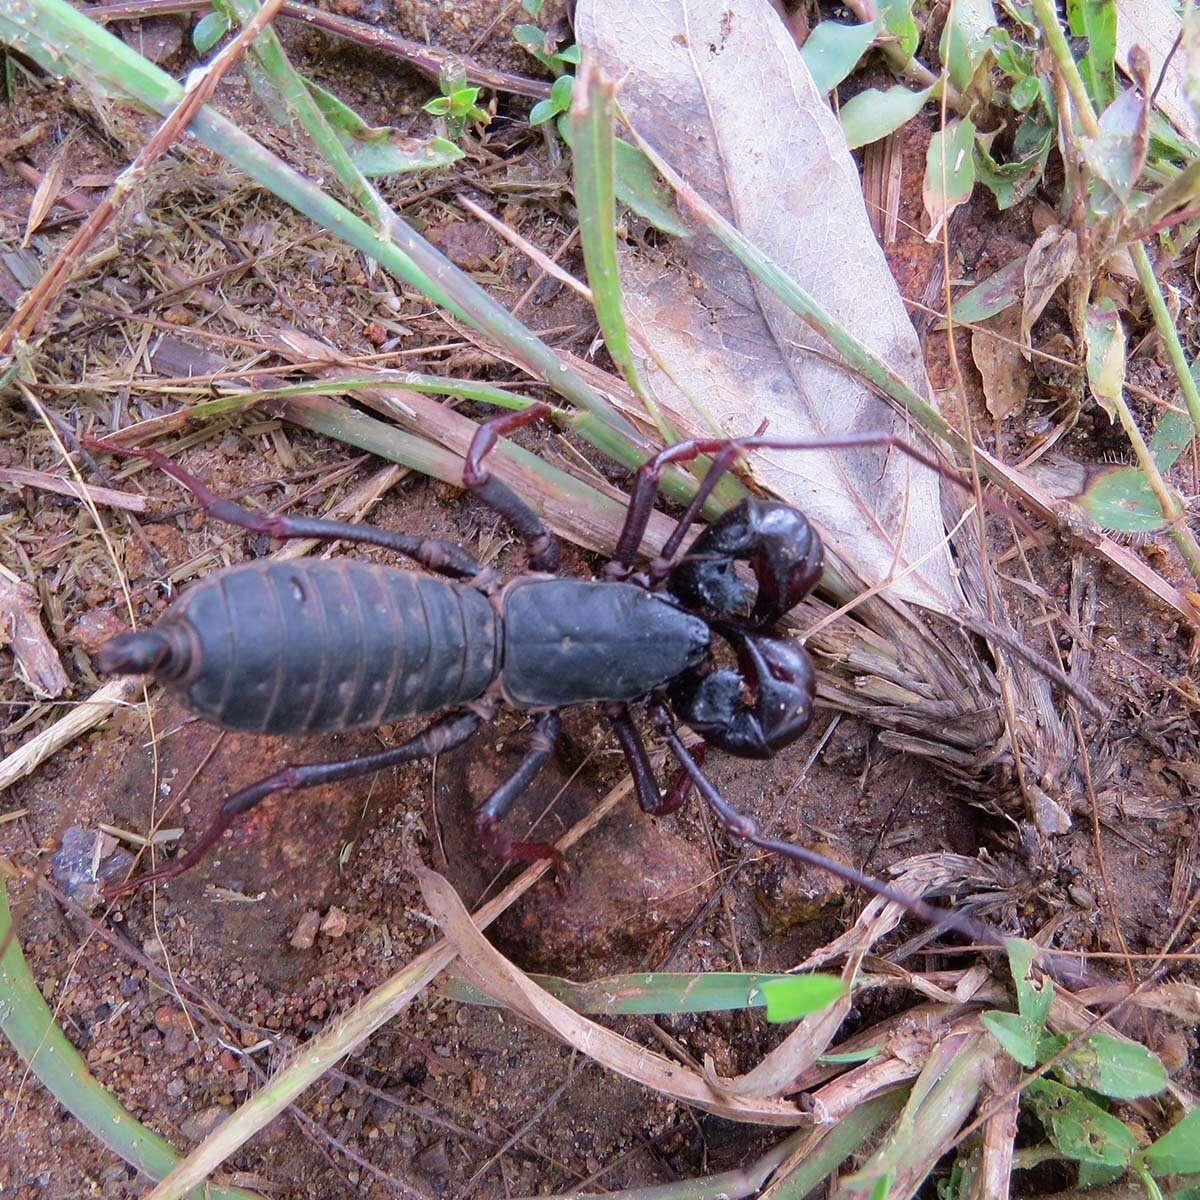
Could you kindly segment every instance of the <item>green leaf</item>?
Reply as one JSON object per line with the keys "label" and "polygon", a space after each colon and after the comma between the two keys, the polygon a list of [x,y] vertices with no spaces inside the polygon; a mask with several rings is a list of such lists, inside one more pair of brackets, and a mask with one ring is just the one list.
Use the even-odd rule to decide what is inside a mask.
{"label": "green leaf", "polygon": [[1037,32],[1038,28],[1036,17],[1031,4],[1021,3],[1017,0],[999,0],[1002,10],[1016,23],[1031,33]]}
{"label": "green leaf", "polygon": [[932,221],[931,238],[955,209],[969,198],[975,183],[975,162],[974,149],[976,132],[974,124],[967,118],[954,118],[934,134],[927,149],[923,194],[924,206]]}
{"label": "green leaf", "polygon": [[920,32],[913,14],[913,0],[877,0],[876,9],[884,30],[896,41],[906,58],[910,58],[916,51],[919,44]]}
{"label": "green leaf", "polygon": [[1070,1050],[1056,1065],[1056,1070],[1071,1083],[1115,1099],[1134,1099],[1158,1094],[1168,1085],[1169,1077],[1159,1058],[1144,1046],[1098,1033],[1089,1036]]}
{"label": "green leaf", "polygon": [[542,10],[544,6],[545,0],[521,0],[521,7],[526,14],[536,20],[540,17]]}
{"label": "green leaf", "polygon": [[431,169],[449,164],[463,157],[463,150],[442,137],[415,138],[404,134],[392,127],[375,127],[368,125],[358,113],[330,92],[305,78],[305,84],[322,113],[360,171],[368,177],[380,177]]}
{"label": "green leaf", "polygon": [[982,1014],[981,1021],[985,1027],[1008,1054],[1024,1067],[1031,1068],[1037,1065],[1038,1056],[1037,1052],[1038,1042],[1043,1028],[1041,1024],[1014,1013],[993,1010]]}
{"label": "green leaf", "polygon": [[1200,146],[1180,134],[1171,123],[1156,110],[1152,110],[1150,117],[1151,152],[1158,155],[1181,160],[1186,163],[1200,156]]}
{"label": "green leaf", "polygon": [[570,108],[574,81],[574,77],[570,75],[563,75],[558,78],[552,86],[549,99],[557,106],[559,111],[566,111]]}
{"label": "green leaf", "polygon": [[1168,409],[1159,419],[1149,442],[1150,449],[1160,470],[1164,472],[1170,469],[1192,440],[1194,431],[1190,416],[1186,413]]}
{"label": "green leaf", "polygon": [[1149,127],[1149,102],[1132,86],[1121,94],[1105,109],[1100,118],[1100,135],[1095,138],[1084,138],[1081,143],[1088,166],[1123,206],[1128,204],[1145,162],[1148,149]]}
{"label": "green leaf", "polygon": [[1010,261],[986,279],[977,284],[961,297],[953,301],[953,315],[955,320],[973,324],[981,322],[1020,302],[1024,288],[1024,270],[1026,257],[1022,255]]}
{"label": "green leaf", "polygon": [[529,24],[519,24],[513,27],[513,37],[522,47],[546,67],[551,70],[555,70],[554,57],[548,50],[545,31],[537,26]]}
{"label": "green leaf", "polygon": [[567,65],[578,65],[581,61],[581,50],[578,44],[572,44],[563,50],[556,53],[553,57],[560,62]]}
{"label": "green leaf", "polygon": [[529,116],[529,125],[536,126],[555,118],[563,110],[551,99],[547,98],[539,101],[531,108]]}
{"label": "green leaf", "polygon": [[451,107],[451,101],[449,97],[441,96],[430,100],[423,107],[423,111],[436,116],[443,116],[449,114]]}
{"label": "green leaf", "polygon": [[1040,125],[1041,131],[1040,138],[1025,156],[1003,163],[997,163],[981,140],[977,139],[975,145],[975,167],[978,180],[992,192],[1001,211],[1011,208],[1025,200],[1036,188],[1041,180],[1054,141],[1053,132],[1049,125]]}
{"label": "green leaf", "polygon": [[1102,528],[1113,531],[1134,534],[1155,532],[1163,528],[1165,520],[1161,505],[1138,467],[1122,467],[1102,468],[1089,476],[1085,490],[1073,499]]}
{"label": "green leaf", "polygon": [[1050,1009],[1053,997],[1053,984],[1047,977],[1039,988],[1031,982],[1030,973],[1037,946],[1024,939],[1011,937],[1004,939],[1017,996],[1020,1015],[1039,1025],[1044,1025]]}
{"label": "green leaf", "polygon": [[761,985],[760,990],[766,1002],[767,1020],[773,1022],[783,1022],[795,1020],[802,1016],[823,1010],[847,993],[847,988],[842,979],[836,976],[819,973],[811,973],[766,981]]}
{"label": "green leaf", "polygon": [[1117,6],[1115,0],[1068,0],[1066,5],[1069,29],[1074,36],[1087,38],[1088,48],[1079,66],[1087,90],[1096,108],[1103,110],[1116,96],[1115,58],[1117,47]]}
{"label": "green leaf", "polygon": [[[795,976],[734,972],[677,973],[673,972],[647,972],[604,977],[582,982],[541,974],[531,974],[530,978],[540,987],[578,1012],[605,1016],[626,1014],[699,1013],[765,1007],[763,985]],[[442,994],[462,1002],[492,1007],[499,1003],[458,975],[451,974],[443,979]],[[877,1048],[870,1053],[859,1051],[845,1061],[863,1061],[862,1054],[879,1053]]]}
{"label": "green leaf", "polygon": [[939,50],[941,61],[947,68],[952,84],[961,91],[967,88],[991,44],[990,32],[998,23],[991,0],[957,0],[943,29]]}
{"label": "green leaf", "polygon": [[885,137],[917,114],[934,91],[934,85],[915,93],[902,85],[895,85],[885,91],[870,88],[858,94],[841,107],[839,119],[849,147],[854,149]]}
{"label": "green leaf", "polygon": [[1126,337],[1116,305],[1110,298],[1104,298],[1087,309],[1085,320],[1085,338],[1087,347],[1086,370],[1089,386],[1093,396],[1113,422],[1121,398],[1125,379],[1126,355]]}
{"label": "green leaf", "polygon": [[893,1174],[888,1172],[875,1181],[870,1193],[870,1200],[887,1200],[893,1180]]}
{"label": "green leaf", "polygon": [[874,41],[878,22],[871,21],[856,25],[849,25],[831,21],[821,21],[811,32],[800,52],[818,90],[823,95],[831,91],[848,76]]}
{"label": "green leaf", "polygon": [[1025,1093],[1054,1146],[1069,1159],[1125,1166],[1130,1162],[1138,1146],[1137,1139],[1128,1126],[1073,1089],[1043,1077],[1027,1084]]}
{"label": "green leaf", "polygon": [[[691,230],[677,214],[673,193],[660,178],[653,165],[641,150],[618,137],[615,144],[615,189],[618,199],[630,209],[661,231],[676,237],[691,237]],[[557,130],[569,147],[573,147],[573,140],[568,119],[564,116],[558,119]]]}
{"label": "green leaf", "polygon": [[1020,79],[1014,86],[1010,94],[1010,100],[1013,107],[1019,111],[1024,111],[1032,106],[1037,100],[1041,94],[1041,82],[1035,75],[1027,75]]}
{"label": "green leaf", "polygon": [[1079,1187],[1086,1189],[1102,1186],[1114,1182],[1122,1177],[1126,1172],[1127,1168],[1120,1165],[1113,1165],[1084,1161],[1078,1164],[1077,1182]]}
{"label": "green leaf", "polygon": [[1034,75],[1033,55],[1028,48],[1015,40],[1006,28],[999,26],[990,31],[991,48],[994,60],[998,68],[1014,81],[1021,81]]}
{"label": "green leaf", "polygon": [[230,21],[224,13],[215,10],[208,13],[199,20],[193,30],[192,37],[194,47],[199,54],[205,54],[223,38],[231,27]]}
{"label": "green leaf", "polygon": [[540,27],[530,24],[518,24],[513,27],[512,34],[515,40],[527,49],[535,48],[541,51],[544,47],[545,33]]}
{"label": "green leaf", "polygon": [[996,205],[1001,211],[1012,208],[1028,197],[1041,181],[1054,139],[1054,133],[1049,126],[1039,121],[1031,123],[1036,139],[1025,154],[1003,163],[996,161],[981,140],[977,138],[975,147],[977,179],[996,197]]}
{"label": "green leaf", "polygon": [[1165,1134],[1140,1153],[1138,1157],[1155,1175],[1200,1173],[1200,1109],[1195,1109],[1183,1118]]}

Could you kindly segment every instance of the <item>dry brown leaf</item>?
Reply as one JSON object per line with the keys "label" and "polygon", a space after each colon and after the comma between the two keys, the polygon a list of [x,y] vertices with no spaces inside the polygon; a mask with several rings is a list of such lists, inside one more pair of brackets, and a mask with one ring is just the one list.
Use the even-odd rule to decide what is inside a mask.
{"label": "dry brown leaf", "polygon": [[459,966],[471,983],[524,1018],[592,1058],[606,1068],[665,1095],[736,1121],[785,1126],[804,1124],[809,1118],[795,1105],[781,1100],[741,1098],[718,1093],[701,1075],[623,1037],[586,1018],[541,988],[486,940],[449,882],[438,873],[420,867],[414,868],[428,908],[459,955]]}
{"label": "dry brown leaf", "polygon": [[[980,373],[987,409],[995,420],[1002,420],[1025,404],[1029,395],[1032,372],[1017,342],[1021,332],[1021,317],[1014,307],[998,315],[972,331],[971,343],[972,357]],[[1005,340],[992,336],[990,330],[1002,335]]]}
{"label": "dry brown leaf", "polygon": [[[620,82],[618,99],[633,125],[683,177],[848,330],[918,391],[932,397],[916,334],[867,215],[858,172],[836,118],[816,89],[787,28],[766,0],[579,0],[575,30],[584,52]],[[685,428],[704,424],[696,409],[701,405],[728,434],[748,433],[765,417],[773,435],[796,438],[902,428],[902,420],[857,377],[842,368],[828,345],[760,283],[712,236],[698,231],[691,239],[671,243],[668,257],[622,246],[623,293],[644,381],[660,405],[677,415]],[[891,579],[894,593],[946,611],[962,606],[946,547],[937,476],[899,453],[871,450],[759,453],[752,463],[756,476],[812,518],[835,550],[869,582]],[[911,575],[896,580],[899,569],[920,562]]]}
{"label": "dry brown leaf", "polygon": [[1024,289],[1020,326],[1020,342],[1027,352],[1030,347],[1030,331],[1060,285],[1069,277],[1077,258],[1077,240],[1074,232],[1053,224],[1036,239],[1027,256],[1024,269]]}
{"label": "dry brown leaf", "polygon": [[1169,55],[1170,61],[1155,99],[1155,105],[1189,138],[1196,139],[1200,134],[1196,111],[1188,96],[1189,78],[1187,48],[1175,46],[1183,25],[1173,0],[1117,0],[1117,59],[1128,70],[1130,53],[1134,46],[1141,46],[1148,52],[1151,66],[1150,78],[1156,82]]}
{"label": "dry brown leaf", "polygon": [[21,245],[27,247],[32,236],[47,218],[60,196],[65,168],[67,151],[70,144],[70,138],[59,147],[35,191],[31,204]]}
{"label": "dry brown leaf", "polygon": [[35,590],[0,570],[0,644],[10,644],[22,676],[35,692],[49,698],[57,697],[71,685],[63,668],[58,654],[41,625],[39,600]]}

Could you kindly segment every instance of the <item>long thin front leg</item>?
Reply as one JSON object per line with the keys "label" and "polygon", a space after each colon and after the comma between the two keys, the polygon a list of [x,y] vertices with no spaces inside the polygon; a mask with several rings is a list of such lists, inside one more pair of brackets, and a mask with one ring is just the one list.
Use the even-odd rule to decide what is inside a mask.
{"label": "long thin front leg", "polygon": [[537,716],[529,748],[517,770],[476,810],[474,821],[476,832],[484,848],[490,853],[506,861],[533,861],[545,858],[552,858],[561,871],[563,865],[561,856],[553,844],[547,841],[515,841],[500,824],[515,802],[530,784],[551,755],[561,733],[561,721],[555,711],[547,711]]}
{"label": "long thin front leg", "polygon": [[[609,574],[622,576],[630,570],[645,534],[657,495],[663,470],[671,463],[693,461],[702,451],[691,449],[699,443],[685,442],[666,448],[638,468],[624,525],[618,539]],[[743,451],[743,444],[735,438],[712,443],[719,446],[711,465],[684,513],[665,544],[652,572],[656,578],[664,578],[669,573],[670,563],[715,486],[734,464]],[[765,422],[759,428],[760,434],[766,426]]]}
{"label": "long thin front leg", "polygon": [[677,736],[670,712],[660,702],[652,701],[650,707],[651,719],[662,736],[722,825],[731,836],[808,866],[813,866],[899,906],[932,927],[952,929],[973,940],[989,944],[998,944],[997,936],[980,923],[962,915],[928,904],[918,898],[898,890],[843,863],[837,862],[798,844],[764,836],[753,818],[739,811],[729,804]]}
{"label": "long thin front leg", "polygon": [[[625,523],[618,541],[610,573],[617,574],[631,567],[650,517],[662,472],[670,464],[688,463],[703,455],[717,456],[680,524],[665,547],[662,559],[668,559],[674,554],[703,503],[720,477],[742,452],[758,449],[789,451],[882,448],[898,450],[970,495],[974,494],[972,484],[934,458],[892,433],[868,431],[821,438],[772,438],[764,436],[761,425],[756,434],[736,439],[690,439],[665,448],[638,469]],[[1032,531],[1027,520],[997,497],[989,495],[985,498],[989,508],[1013,520],[1024,530]]]}
{"label": "long thin front leg", "polygon": [[520,411],[505,414],[483,422],[474,435],[466,457],[463,473],[464,487],[514,527],[523,540],[531,569],[551,573],[557,571],[560,560],[560,545],[535,512],[514,491],[484,468],[484,461],[502,435],[539,420],[552,421],[552,410],[548,404],[536,403]]}
{"label": "long thin front leg", "polygon": [[411,558],[430,570],[456,578],[470,579],[479,574],[481,566],[466,550],[450,542],[380,529],[369,525],[316,518],[295,517],[256,512],[218,494],[203,482],[155,450],[144,448],[133,450],[112,445],[97,439],[87,439],[87,444],[93,448],[131,457],[143,457],[194,494],[202,510],[215,519],[278,539],[310,537],[328,541],[340,540],[377,545]]}
{"label": "long thin front leg", "polygon": [[111,900],[150,884],[175,878],[199,863],[236,820],[271,794],[285,789],[304,788],[364,776],[401,763],[434,756],[459,746],[473,734],[481,723],[481,717],[470,710],[449,714],[403,744],[374,754],[334,762],[292,765],[233,794],[221,806],[215,819],[195,846],[169,865],[153,873],[126,881],[106,892],[106,898]]}
{"label": "long thin front leg", "polygon": [[[664,796],[658,785],[641,736],[626,705],[612,704],[605,707],[605,714],[624,753],[640,806],[647,814],[663,816],[676,812],[687,800],[692,788],[692,781],[684,771]],[[702,744],[697,751],[701,761],[705,748]]]}

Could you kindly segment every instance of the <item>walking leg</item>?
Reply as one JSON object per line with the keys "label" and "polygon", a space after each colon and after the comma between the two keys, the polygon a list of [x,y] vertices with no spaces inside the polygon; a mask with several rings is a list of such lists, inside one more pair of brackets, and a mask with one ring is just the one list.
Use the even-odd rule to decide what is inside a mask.
{"label": "walking leg", "polygon": [[195,846],[169,865],[148,875],[128,880],[108,890],[105,897],[110,900],[135,892],[146,885],[175,878],[200,862],[236,820],[274,792],[296,788],[305,788],[364,776],[401,763],[434,756],[459,746],[473,734],[481,723],[481,718],[470,710],[449,714],[403,744],[377,753],[341,761],[291,765],[233,794],[221,806],[215,819]]}

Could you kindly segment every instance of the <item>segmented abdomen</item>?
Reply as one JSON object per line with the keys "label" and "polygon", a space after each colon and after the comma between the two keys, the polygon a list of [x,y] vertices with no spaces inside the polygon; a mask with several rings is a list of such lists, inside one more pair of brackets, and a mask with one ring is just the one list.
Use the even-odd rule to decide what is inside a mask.
{"label": "segmented abdomen", "polygon": [[497,672],[497,621],[489,601],[474,588],[394,568],[351,560],[317,560],[286,563],[253,563],[229,569],[189,590],[162,620],[183,623],[191,643],[190,667],[171,687],[188,707],[227,728],[264,733],[301,734],[375,726],[480,697]]}

